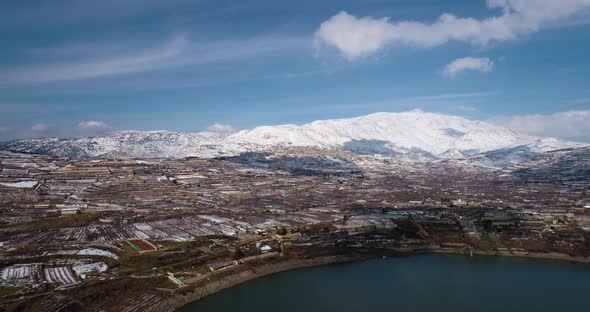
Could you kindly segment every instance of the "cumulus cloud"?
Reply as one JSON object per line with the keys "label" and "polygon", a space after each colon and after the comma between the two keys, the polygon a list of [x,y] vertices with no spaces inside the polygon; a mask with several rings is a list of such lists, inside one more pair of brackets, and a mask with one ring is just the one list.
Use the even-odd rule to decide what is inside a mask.
{"label": "cumulus cloud", "polygon": [[469,17],[458,17],[452,14],[444,13],[433,23],[426,23],[415,21],[400,21],[392,22],[389,18],[357,17],[343,11],[331,17],[322,23],[315,34],[315,42],[336,48],[347,58],[351,60],[370,55],[391,44],[402,44],[426,48],[438,46],[451,41],[458,41],[476,45],[486,45],[492,42],[498,42],[514,39],[537,31],[546,24],[564,19],[584,10],[590,9],[590,0],[487,0],[487,6],[491,9],[501,9],[502,13],[496,16],[480,19]]}
{"label": "cumulus cloud", "polygon": [[210,132],[222,134],[228,134],[233,132],[236,130],[230,125],[218,123],[215,123],[211,125],[205,130],[208,132]]}
{"label": "cumulus cloud", "polygon": [[87,121],[82,121],[78,124],[78,128],[81,130],[90,130],[94,131],[99,130],[105,130],[110,129],[110,126],[108,125],[104,122],[100,121],[89,120]]}
{"label": "cumulus cloud", "polygon": [[88,121],[82,121],[78,123],[77,130],[82,133],[80,134],[87,135],[95,135],[106,134],[112,131],[112,127],[106,123],[102,121],[90,120],[86,120]]}
{"label": "cumulus cloud", "polygon": [[454,77],[461,72],[469,70],[483,72],[487,73],[492,71],[494,65],[493,61],[486,57],[482,58],[464,57],[466,58],[460,58],[455,60],[446,66],[444,70],[444,74],[450,77]]}
{"label": "cumulus cloud", "polygon": [[587,121],[590,120],[590,110],[574,110],[544,115],[540,114],[528,115],[522,115],[502,117],[492,120],[493,123],[510,128],[518,132],[538,136],[545,136],[590,141],[590,123]]}

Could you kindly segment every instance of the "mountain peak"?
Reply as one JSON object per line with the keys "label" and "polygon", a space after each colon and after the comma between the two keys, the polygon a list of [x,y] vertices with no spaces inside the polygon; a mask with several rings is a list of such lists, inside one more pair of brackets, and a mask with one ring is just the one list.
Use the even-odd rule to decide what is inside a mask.
{"label": "mountain peak", "polygon": [[269,127],[260,127],[240,132],[229,137],[235,142],[242,141],[254,144],[271,145],[315,146],[324,147],[349,147],[360,144],[366,147],[369,144],[381,145],[395,154],[405,153],[409,150],[418,151],[430,154],[434,157],[439,157],[450,150],[461,152],[467,151],[470,153],[483,152],[499,148],[521,144],[529,144],[535,140],[531,137],[518,134],[510,130],[480,121],[472,121],[461,117],[448,115],[424,112],[420,110],[397,113],[381,112],[359,117],[328,120],[321,120],[298,126],[293,125]]}

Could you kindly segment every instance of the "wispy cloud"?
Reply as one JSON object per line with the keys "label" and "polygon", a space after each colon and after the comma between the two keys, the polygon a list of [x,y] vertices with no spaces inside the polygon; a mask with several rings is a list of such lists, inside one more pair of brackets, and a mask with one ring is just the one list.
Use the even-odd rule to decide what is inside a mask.
{"label": "wispy cloud", "polygon": [[234,132],[235,132],[235,130],[231,125],[218,123],[215,123],[211,125],[205,130],[208,132],[210,132],[222,134],[228,134]]}
{"label": "wispy cloud", "polygon": [[[254,111],[246,113],[248,118],[267,118],[273,120],[278,116],[287,120],[291,119],[295,116],[315,114],[327,114],[333,118],[334,112],[338,112],[343,116],[354,117],[363,114],[368,114],[378,112],[394,112],[405,111],[418,108],[422,108],[431,111],[443,112],[458,111],[455,106],[462,105],[466,106],[471,106],[499,93],[492,91],[483,91],[481,92],[451,93],[434,94],[422,96],[393,97],[371,100],[353,101],[344,99],[336,104],[327,104],[322,101],[318,102],[323,104],[314,105],[303,110],[298,108],[299,103],[319,101],[317,96],[306,95],[298,97],[285,99],[277,101],[273,101],[273,108],[262,111]],[[327,97],[326,102],[333,103],[335,102]]]}
{"label": "wispy cloud", "polygon": [[54,0],[50,1],[39,1],[32,5],[19,1],[10,4],[14,5],[19,9],[4,9],[0,11],[0,25],[24,25],[31,26],[31,21],[35,21],[36,25],[44,26],[63,25],[75,25],[81,23],[109,22],[134,18],[148,15],[167,10],[170,11],[174,10],[178,11],[179,7],[185,9],[192,4],[206,2],[197,0],[170,0],[166,1],[156,0],[115,0],[83,1]]}
{"label": "wispy cloud", "polygon": [[433,95],[412,97],[401,99],[407,101],[433,101],[450,100],[467,99],[480,98],[485,97],[496,94],[496,92],[469,92],[465,93],[450,93]]}
{"label": "wispy cloud", "polygon": [[0,127],[0,140],[4,140],[28,138],[51,137],[73,137],[88,136],[105,135],[111,133],[114,128],[105,122],[93,120],[80,121],[76,126],[69,125],[69,126],[57,124],[53,122],[49,121],[38,122],[31,125],[27,125],[8,127]]}
{"label": "wispy cloud", "polygon": [[83,79],[144,71],[158,68],[166,65],[168,61],[182,53],[186,46],[186,40],[184,36],[177,36],[167,43],[161,46],[140,50],[124,55],[98,57],[76,61],[59,63],[47,65],[30,65],[10,71],[6,69],[0,76],[0,83],[5,84],[40,83],[44,82]]}
{"label": "wispy cloud", "polygon": [[6,127],[0,126],[0,137],[1,137],[9,133],[12,129],[8,127]]}
{"label": "wispy cloud", "polygon": [[590,98],[577,98],[579,99],[574,99],[567,102],[568,104],[579,105],[583,105],[590,104]]}
{"label": "wispy cloud", "polygon": [[[175,36],[171,39],[161,44],[149,47],[137,46],[127,42],[113,43],[111,48],[101,48],[102,54],[89,48],[93,44],[85,45],[76,44],[72,47],[63,47],[51,48],[46,52],[51,55],[52,63],[48,64],[29,64],[8,68],[1,68],[0,75],[0,86],[29,85],[60,81],[68,81],[117,76],[125,74],[139,73],[158,70],[167,70],[214,63],[231,62],[290,49],[299,49],[305,46],[303,38],[258,38],[209,42],[193,42],[184,34]],[[34,51],[42,54],[43,49]]]}
{"label": "wispy cloud", "polygon": [[20,129],[12,129],[13,138],[20,138],[51,137],[56,137],[65,135],[59,128],[54,125],[49,123],[42,122],[34,124],[28,128]]}
{"label": "wispy cloud", "polygon": [[389,45],[402,44],[419,47],[428,48],[439,46],[451,41],[457,41],[482,46],[490,43],[515,39],[523,35],[534,33],[548,23],[558,21],[590,8],[590,0],[487,0],[487,6],[491,9],[501,8],[503,14],[481,19],[469,17],[458,17],[452,14],[444,13],[433,23],[426,23],[414,21],[401,21],[391,22],[389,18],[357,17],[344,11],[333,16],[321,24],[315,35],[316,42],[338,49],[347,59],[352,60],[367,56],[379,51]]}
{"label": "wispy cloud", "polygon": [[5,116],[11,114],[28,114],[41,115],[50,112],[63,111],[69,108],[65,106],[66,105],[53,103],[37,102],[11,101],[0,101],[0,116],[3,115]]}
{"label": "wispy cloud", "polygon": [[455,77],[460,73],[464,71],[478,71],[482,72],[487,73],[492,71],[494,65],[493,61],[486,57],[482,58],[466,57],[462,58],[456,59],[447,65],[444,70],[444,74],[449,77]]}
{"label": "wispy cloud", "polygon": [[49,126],[45,124],[41,123],[37,123],[39,124],[36,124],[31,127],[31,131],[38,133],[42,133],[47,131],[49,128]]}
{"label": "wispy cloud", "polygon": [[477,111],[477,108],[471,105],[455,105],[453,108],[456,110],[463,112],[473,112]]}
{"label": "wispy cloud", "polygon": [[492,120],[492,122],[509,128],[519,132],[537,136],[545,136],[584,140],[590,140],[590,123],[587,122],[590,120],[590,110],[574,110],[572,111],[558,112],[551,114],[542,114],[520,115],[499,117]]}
{"label": "wispy cloud", "polygon": [[15,130],[15,129],[8,127],[0,126],[0,141],[4,141],[13,139],[16,137]]}

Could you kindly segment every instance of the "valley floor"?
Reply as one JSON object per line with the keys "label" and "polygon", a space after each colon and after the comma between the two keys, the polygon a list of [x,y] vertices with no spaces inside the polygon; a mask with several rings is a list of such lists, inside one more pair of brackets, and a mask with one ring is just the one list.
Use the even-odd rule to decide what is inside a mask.
{"label": "valley floor", "polygon": [[537,172],[508,172],[445,162],[413,167],[395,165],[365,169],[325,159],[321,166],[315,157],[276,158],[276,156],[250,155],[238,158],[162,160],[100,160],[84,161],[37,155],[2,153],[0,159],[0,311],[169,311],[221,289],[270,273],[302,267],[383,256],[397,256],[421,253],[451,253],[534,257],[587,262],[590,255],[590,210],[585,208],[590,190],[587,179],[579,179],[570,171],[564,176],[544,178]]}

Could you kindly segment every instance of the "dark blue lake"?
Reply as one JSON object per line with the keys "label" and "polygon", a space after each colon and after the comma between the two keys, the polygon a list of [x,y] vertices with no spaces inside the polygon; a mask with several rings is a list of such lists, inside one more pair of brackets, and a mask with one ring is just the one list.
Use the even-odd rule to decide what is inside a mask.
{"label": "dark blue lake", "polygon": [[453,311],[519,311],[553,312],[578,311],[590,311],[590,265],[554,261],[482,256],[470,258],[458,255],[425,255],[409,257],[384,259],[303,269],[274,274],[227,289],[184,307],[177,311],[186,312],[196,311],[202,312],[269,311],[294,312],[357,311],[436,312]]}

